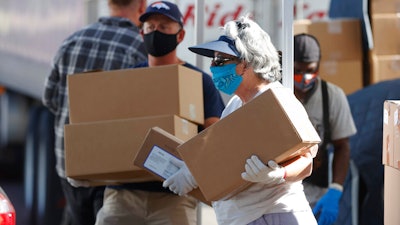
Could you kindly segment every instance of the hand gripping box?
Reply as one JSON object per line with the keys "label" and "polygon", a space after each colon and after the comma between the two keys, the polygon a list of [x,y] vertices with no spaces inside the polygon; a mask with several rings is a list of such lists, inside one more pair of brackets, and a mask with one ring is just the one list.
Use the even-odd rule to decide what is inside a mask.
{"label": "hand gripping box", "polygon": [[202,73],[180,65],[163,66],[96,72],[90,72],[71,75],[67,77],[68,84],[70,115],[70,123],[90,122],[138,117],[162,115],[176,115],[189,120],[198,124],[203,124],[204,120],[202,77]]}
{"label": "hand gripping box", "polygon": [[[170,160],[172,157],[180,159],[180,157],[176,149],[183,141],[173,135],[158,127],[152,127],[149,131],[141,147],[137,153],[134,160],[134,165],[135,165],[148,171],[162,181],[166,179],[178,171],[179,168],[173,164],[172,164]],[[188,193],[188,194],[205,203],[206,204],[211,205],[211,202],[207,201],[201,192],[198,188]]]}
{"label": "hand gripping box", "polygon": [[206,129],[178,147],[178,151],[190,170],[207,200],[212,201],[229,198],[247,187],[250,183],[241,178],[241,174],[244,170],[245,162],[251,155],[258,155],[263,162],[273,159],[279,163],[283,162],[302,154],[310,147],[320,142],[320,138],[312,125],[304,108],[289,89],[281,87],[268,90],[232,113]]}
{"label": "hand gripping box", "polygon": [[77,179],[85,179],[98,182],[103,181],[118,181],[120,182],[128,180],[135,181],[141,181],[156,180],[153,175],[144,170],[134,166],[132,160],[136,153],[139,149],[148,131],[151,127],[158,126],[173,134],[183,140],[187,140],[197,134],[197,125],[174,115],[164,115],[166,116],[143,117],[128,119],[114,120],[99,122],[73,124],[65,126],[66,176]]}

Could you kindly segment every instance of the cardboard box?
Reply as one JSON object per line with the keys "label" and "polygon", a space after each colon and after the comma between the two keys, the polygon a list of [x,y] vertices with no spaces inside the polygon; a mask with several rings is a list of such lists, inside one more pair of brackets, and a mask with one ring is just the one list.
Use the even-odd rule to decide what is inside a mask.
{"label": "cardboard box", "polygon": [[400,215],[399,211],[400,205],[400,171],[389,166],[385,166],[384,171],[385,169],[384,182],[384,225],[400,225]]}
{"label": "cardboard box", "polygon": [[294,35],[304,33],[309,33],[309,29],[308,29],[311,23],[312,23],[311,20],[306,19],[302,19],[300,20],[294,20],[293,23],[293,33]]}
{"label": "cardboard box", "polygon": [[100,72],[76,74],[68,76],[68,83],[70,114],[70,123],[90,122],[148,116],[174,114],[199,124],[203,124],[204,120],[202,77],[201,73],[180,65],[168,65],[155,67],[118,70]]}
{"label": "cardboard box", "polygon": [[400,54],[398,55],[377,55],[371,52],[370,53],[370,65],[371,69],[370,82],[371,84],[376,83],[382,81],[400,78]]}
{"label": "cardboard box", "polygon": [[399,115],[400,107],[400,100],[386,100],[384,103],[383,128],[383,142],[382,163],[385,165],[390,166],[397,169],[400,169],[400,113]]}
{"label": "cardboard box", "polygon": [[[170,160],[172,157],[180,159],[179,154],[176,149],[183,141],[162,129],[158,127],[152,127],[149,131],[142,145],[136,155],[134,160],[134,164],[140,168],[144,169],[148,171],[154,175],[159,179],[163,181],[178,171],[179,168],[174,165]],[[207,201],[201,192],[198,188],[188,193],[188,194],[207,204],[211,206],[211,202]]]}
{"label": "cardboard box", "polygon": [[363,79],[362,60],[339,60],[341,61],[332,60],[328,61],[324,60],[320,62],[319,73],[320,77],[325,80],[335,84],[343,89],[343,90],[347,95],[352,93],[362,88],[363,88]]}
{"label": "cardboard box", "polygon": [[380,55],[391,55],[400,54],[400,41],[399,43],[400,35],[400,15],[394,14],[377,14],[372,17],[372,30],[374,45],[373,50],[375,54]]}
{"label": "cardboard box", "polygon": [[377,14],[396,13],[400,13],[400,0],[371,0],[370,2],[369,0],[370,10],[370,15],[373,16]]}
{"label": "cardboard box", "polygon": [[73,124],[65,126],[65,146],[66,156],[65,163],[67,176],[76,179],[85,179],[97,181],[104,180],[109,180],[114,181],[133,179],[137,181],[157,180],[153,176],[146,171],[134,166],[132,161],[140,147],[148,131],[151,127],[158,126],[173,134],[183,140],[187,140],[197,134],[197,125],[186,120],[173,115],[166,115],[164,116],[158,116],[116,120],[88,123]]}
{"label": "cardboard box", "polygon": [[333,19],[326,21],[317,21],[312,23],[309,28],[309,33],[315,36],[318,40],[320,44],[321,48],[321,60],[362,60],[362,48],[361,27],[359,19]]}
{"label": "cardboard box", "polygon": [[242,179],[241,174],[244,170],[245,162],[251,155],[258,155],[263,162],[273,159],[281,163],[304,153],[311,146],[320,142],[320,138],[312,125],[304,108],[289,88],[275,88],[265,92],[232,113],[206,129],[178,147],[178,151],[198,183],[201,190],[207,200],[212,201],[229,198],[247,187],[251,184]]}

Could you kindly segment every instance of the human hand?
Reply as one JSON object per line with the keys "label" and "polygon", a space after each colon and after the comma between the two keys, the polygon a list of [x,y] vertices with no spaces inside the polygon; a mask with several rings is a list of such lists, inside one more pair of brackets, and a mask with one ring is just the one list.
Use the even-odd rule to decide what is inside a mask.
{"label": "human hand", "polygon": [[329,188],[327,192],[317,203],[313,209],[314,216],[315,214],[316,216],[318,221],[318,225],[329,225],[333,224],[336,220],[338,215],[339,207],[339,203],[342,193],[342,191],[333,188]]}
{"label": "human hand", "polygon": [[76,188],[81,187],[90,187],[90,182],[86,180],[80,180],[74,179],[67,177],[67,181],[68,181],[70,185]]}
{"label": "human hand", "polygon": [[241,175],[244,180],[252,182],[260,182],[269,185],[276,185],[285,182],[285,176],[286,172],[284,168],[279,166],[276,162],[272,160],[268,161],[268,165],[265,165],[257,156],[253,155],[248,159],[246,161],[245,167],[245,171]]}
{"label": "human hand", "polygon": [[168,187],[171,191],[180,196],[184,196],[189,192],[198,187],[198,185],[194,178],[183,161],[175,158],[172,158],[171,163],[172,163],[178,167],[179,169],[176,173],[172,175],[163,182],[163,187],[167,188]]}

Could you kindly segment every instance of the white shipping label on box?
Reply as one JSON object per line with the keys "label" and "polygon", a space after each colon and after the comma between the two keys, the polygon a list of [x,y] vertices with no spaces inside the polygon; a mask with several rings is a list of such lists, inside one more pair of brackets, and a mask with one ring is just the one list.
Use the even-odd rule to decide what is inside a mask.
{"label": "white shipping label on box", "polygon": [[173,158],[177,159],[177,158],[168,152],[159,147],[155,145],[151,150],[149,155],[145,161],[144,163],[144,167],[155,173],[160,176],[166,179],[179,170],[179,167],[178,167],[170,161]]}

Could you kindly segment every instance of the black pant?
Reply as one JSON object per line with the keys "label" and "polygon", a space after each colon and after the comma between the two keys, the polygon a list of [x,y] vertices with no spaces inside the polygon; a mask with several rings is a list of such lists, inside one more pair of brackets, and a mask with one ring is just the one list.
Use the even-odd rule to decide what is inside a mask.
{"label": "black pant", "polygon": [[70,185],[66,179],[61,178],[61,184],[66,200],[66,204],[67,216],[66,220],[70,221],[69,225],[94,225],[97,213],[103,205],[104,186],[98,187],[92,187],[86,188],[82,187],[76,188]]}

